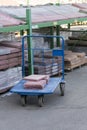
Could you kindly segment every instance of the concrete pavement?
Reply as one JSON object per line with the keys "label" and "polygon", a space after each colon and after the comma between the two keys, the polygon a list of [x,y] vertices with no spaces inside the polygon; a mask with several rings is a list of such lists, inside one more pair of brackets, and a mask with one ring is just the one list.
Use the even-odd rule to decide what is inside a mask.
{"label": "concrete pavement", "polygon": [[5,97],[0,96],[0,130],[87,130],[87,66],[83,66],[80,68],[75,69],[71,72],[67,72],[67,73],[65,76],[66,83],[65,96],[63,97],[60,96],[60,93],[59,86],[56,90],[52,95],[49,95],[45,96],[45,102],[43,107],[38,107],[37,102],[37,97],[28,97],[28,102],[26,106],[24,107],[21,106],[20,99],[19,95],[13,94],[9,96],[5,96]]}

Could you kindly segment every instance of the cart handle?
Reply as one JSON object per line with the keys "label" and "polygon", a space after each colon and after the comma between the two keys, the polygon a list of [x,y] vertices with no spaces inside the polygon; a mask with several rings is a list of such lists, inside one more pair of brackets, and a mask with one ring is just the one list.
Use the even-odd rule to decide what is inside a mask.
{"label": "cart handle", "polygon": [[22,46],[24,47],[23,43],[24,45],[24,40],[25,38],[34,37],[41,37],[46,38],[44,37],[49,38],[58,38],[62,39],[62,48],[64,51],[64,38],[62,36],[50,35],[26,35],[22,37]]}

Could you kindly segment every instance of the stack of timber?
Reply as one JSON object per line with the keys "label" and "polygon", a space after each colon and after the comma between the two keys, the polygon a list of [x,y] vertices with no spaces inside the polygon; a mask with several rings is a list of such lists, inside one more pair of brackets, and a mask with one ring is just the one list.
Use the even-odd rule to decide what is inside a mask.
{"label": "stack of timber", "polygon": [[68,39],[67,41],[66,39],[66,43],[68,47],[68,49],[69,49],[73,51],[80,52],[85,52],[87,56],[87,33],[84,34],[81,34],[77,36],[78,35],[74,36],[70,36]]}
{"label": "stack of timber", "polygon": [[64,61],[65,65],[65,70],[71,70],[77,67],[81,67],[80,66],[85,64],[86,62],[85,58],[86,54],[83,52],[79,53],[79,52],[65,51]]}

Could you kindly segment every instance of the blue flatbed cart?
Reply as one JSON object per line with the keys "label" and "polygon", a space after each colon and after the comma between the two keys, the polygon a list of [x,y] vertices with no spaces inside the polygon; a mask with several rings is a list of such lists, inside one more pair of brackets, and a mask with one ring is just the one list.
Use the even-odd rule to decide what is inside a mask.
{"label": "blue flatbed cart", "polygon": [[[36,38],[40,37],[55,38],[60,38],[62,40],[61,49],[57,48],[59,49],[55,48],[57,49],[52,49],[52,56],[54,57],[61,56],[62,58],[61,69],[62,67],[61,76],[57,77],[50,77],[48,84],[46,84],[46,86],[42,89],[25,89],[24,87],[24,83],[27,81],[23,79],[20,81],[15,85],[13,87],[10,91],[10,92],[19,94],[21,97],[21,102],[23,106],[26,104],[28,94],[30,97],[31,95],[36,96],[38,96],[38,103],[40,107],[43,106],[44,95],[47,94],[52,94],[59,85],[60,85],[61,96],[64,96],[65,85],[64,74],[64,41],[63,37],[59,36],[43,35],[36,36],[34,35],[35,36],[31,35],[26,35],[28,36],[24,36],[22,39],[22,75],[24,78],[25,74],[25,70],[24,55],[24,39],[28,37],[28,38],[33,37],[38,37]],[[33,48],[32,50],[34,50]]]}

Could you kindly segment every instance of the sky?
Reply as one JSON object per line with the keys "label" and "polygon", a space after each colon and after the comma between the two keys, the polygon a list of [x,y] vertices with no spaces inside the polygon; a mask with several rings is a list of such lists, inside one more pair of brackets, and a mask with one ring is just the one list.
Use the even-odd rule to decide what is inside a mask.
{"label": "sky", "polygon": [[0,0],[0,4],[1,6],[5,5],[3,6],[7,5],[6,6],[10,5],[14,6],[12,5],[16,6],[14,5],[31,5],[29,6],[33,5],[31,6],[40,5],[41,5],[49,3],[54,3],[52,4],[59,3],[63,3],[61,4],[65,3],[63,4],[70,2],[70,3],[74,2],[72,3],[77,3],[86,2],[87,4],[87,0]]}
{"label": "sky", "polygon": [[[21,3],[22,4],[26,4],[35,5],[39,5],[49,3],[53,3],[53,4],[57,2],[59,0],[17,0],[17,2]],[[16,1],[16,0],[15,0],[15,1]]]}
{"label": "sky", "polygon": [[61,4],[65,3],[63,4],[68,3],[78,3],[87,2],[87,0],[14,0],[22,4],[26,4],[29,5],[27,4],[31,5],[36,6],[34,5],[38,5],[50,3],[56,4],[54,3],[63,3]]}

